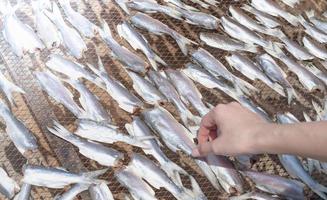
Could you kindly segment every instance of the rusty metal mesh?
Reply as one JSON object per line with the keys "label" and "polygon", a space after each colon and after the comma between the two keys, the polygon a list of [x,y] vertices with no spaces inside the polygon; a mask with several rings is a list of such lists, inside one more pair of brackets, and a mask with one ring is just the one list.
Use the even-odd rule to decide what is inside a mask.
{"label": "rusty metal mesh", "polygon": [[[95,162],[90,160],[79,154],[76,148],[48,133],[46,127],[52,125],[52,120],[57,120],[70,130],[74,130],[76,118],[67,110],[45,94],[41,89],[33,75],[33,71],[40,71],[45,69],[44,63],[50,53],[66,54],[63,48],[38,52],[33,55],[27,55],[22,59],[18,59],[12,52],[1,34],[0,39],[0,63],[4,64],[0,70],[26,91],[24,96],[14,95],[18,107],[12,107],[13,112],[37,137],[39,144],[39,151],[27,155],[29,163],[50,166],[61,166],[76,172],[103,168]],[[257,94],[253,94],[252,100],[262,107],[272,116],[278,112],[292,111],[299,119],[303,119],[302,112],[307,112],[312,118],[315,114],[311,105],[311,99],[321,102],[323,94],[319,92],[310,93],[303,88],[294,74],[288,72],[288,79],[300,94],[301,100],[289,106],[286,99],[281,97],[265,85],[259,81],[254,81],[253,85],[261,91]],[[115,38],[119,43],[129,47],[127,43],[117,36],[116,26],[124,20],[129,19],[118,6],[112,1],[104,3],[100,0],[77,0],[72,2],[73,7],[97,25],[100,25],[98,19],[102,18],[107,21],[114,34]],[[96,64],[97,58],[96,52],[100,55],[107,71],[113,76],[120,81],[134,93],[131,81],[121,64],[110,57],[108,48],[100,39],[87,40],[88,50],[85,54],[86,58],[78,61],[82,63],[88,62]],[[147,38],[153,49],[172,68],[182,68],[190,59],[182,54],[177,45],[172,39],[166,36],[156,36],[145,31],[139,30]],[[13,144],[5,133],[5,125],[2,124],[0,138],[0,165],[18,182],[22,177],[22,167],[27,161],[16,149]],[[225,199],[227,194],[219,194],[201,174],[191,159],[181,155],[180,157],[165,148],[164,152],[172,160],[181,166],[195,177],[208,199]],[[105,91],[86,81],[85,83],[90,90],[99,97],[101,102],[112,116],[114,124],[118,125],[124,131],[124,124],[131,121],[131,116],[119,108],[117,104]],[[207,31],[199,27],[187,24],[162,14],[151,14],[151,16],[163,22],[188,38],[201,43],[197,35],[202,31]],[[256,170],[282,176],[289,177],[274,155],[263,155],[257,157],[252,168]],[[232,101],[229,97],[216,90],[208,90],[201,85],[197,84],[206,102],[214,105],[218,103],[226,103]],[[230,0],[222,0],[219,6],[204,10],[195,4],[189,4],[203,11],[219,17],[227,14],[229,5],[239,6],[248,1],[244,0],[236,1]],[[109,181],[109,186],[115,197],[119,199],[128,191],[116,181],[112,169],[102,177]],[[56,190],[37,187],[33,187],[32,196],[36,199],[51,199],[63,190]],[[26,23],[33,27],[32,11],[29,5],[30,0],[17,11],[17,16]],[[291,38],[300,42],[299,36],[303,35],[303,30],[290,27],[285,21],[283,31]],[[320,12],[326,8],[326,4],[316,0],[304,1],[302,8],[313,8]],[[202,45],[206,49],[230,69],[224,58],[229,53]],[[128,154],[132,151],[141,153],[141,150],[127,145],[116,144],[108,145]],[[156,196],[160,199],[175,199],[170,193],[162,189],[156,191]],[[320,174],[314,174],[315,178],[323,183],[327,183],[327,177]],[[173,113],[177,112],[171,104],[165,104],[166,108]],[[307,194],[308,199],[318,198],[308,189]],[[89,199],[88,194],[84,193],[77,198]],[[246,78],[236,71],[231,71],[242,78]],[[78,93],[72,90],[73,94],[78,98]],[[255,55],[248,54],[252,59]],[[254,188],[249,184],[248,189]],[[141,57],[145,58],[142,54],[138,53]],[[281,65],[285,71],[286,66]],[[221,29],[217,31],[223,33]],[[125,159],[124,163],[129,162]]]}

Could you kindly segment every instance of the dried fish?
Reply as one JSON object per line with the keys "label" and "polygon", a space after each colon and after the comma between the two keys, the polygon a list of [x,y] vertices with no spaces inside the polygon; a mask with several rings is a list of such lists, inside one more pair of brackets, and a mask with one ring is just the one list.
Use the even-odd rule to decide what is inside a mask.
{"label": "dried fish", "polygon": [[280,198],[275,197],[270,196],[272,195],[268,195],[263,193],[257,192],[253,191],[255,192],[249,192],[238,196],[234,196],[229,198],[231,200],[245,200],[249,199],[260,200],[276,200]]}
{"label": "dried fish", "polygon": [[0,187],[0,193],[4,195],[6,197],[10,199],[13,198],[13,197],[18,190],[19,190],[19,186],[13,179],[9,177],[7,173],[4,169],[0,167],[0,180],[1,178]]}
{"label": "dried fish", "polygon": [[301,0],[282,0],[283,3],[293,8],[297,5],[295,4],[300,4]]}
{"label": "dried fish", "polygon": [[177,109],[178,110],[182,120],[185,125],[188,125],[188,120],[190,120],[196,123],[196,124],[200,123],[200,119],[192,114],[182,101],[178,93],[172,84],[164,77],[158,72],[150,70],[148,74],[150,79],[153,81],[161,93],[166,97],[168,101],[174,104],[174,105]]}
{"label": "dried fish", "polygon": [[25,94],[24,90],[19,87],[7,79],[1,71],[0,72],[0,88],[3,92],[11,104],[11,105],[15,105],[14,98],[12,93],[15,92],[23,94]]}
{"label": "dried fish", "polygon": [[78,128],[75,132],[76,135],[80,136],[89,140],[96,141],[98,142],[111,144],[117,142],[124,142],[124,143],[143,148],[149,148],[147,144],[144,141],[148,139],[153,139],[153,135],[152,137],[133,137],[122,133],[117,130],[118,128],[109,124],[105,123],[106,124],[100,124],[96,122],[87,120],[80,120],[78,127]]}
{"label": "dried fish", "polygon": [[30,165],[25,165],[23,170],[24,176],[22,180],[23,182],[31,185],[44,187],[58,189],[63,188],[68,185],[77,183],[84,184],[94,184],[103,182],[105,180],[101,180],[94,178],[99,174],[103,174],[107,169],[88,172],[82,173],[76,174],[78,173],[73,173],[61,168],[52,168],[40,166]]}
{"label": "dried fish", "polygon": [[321,59],[326,60],[327,60],[327,51],[325,47],[321,44],[305,36],[304,36],[302,41],[303,41],[304,46],[306,47],[311,54]]}
{"label": "dried fish", "polygon": [[246,51],[254,53],[256,53],[258,52],[258,48],[256,45],[244,43],[233,39],[228,37],[228,36],[221,35],[217,33],[212,33],[202,32],[201,31],[200,36],[201,41],[202,41],[209,46],[227,51]]}
{"label": "dried fish", "polygon": [[308,70],[309,71],[313,74],[318,78],[327,86],[327,74],[322,71],[316,67],[313,63],[307,63],[309,64],[305,64]]}
{"label": "dried fish", "polygon": [[141,58],[136,54],[135,54],[130,51],[125,47],[120,45],[111,35],[111,31],[107,23],[103,20],[102,21],[102,29],[99,30],[100,35],[102,38],[106,43],[111,50],[112,52],[112,56],[120,61],[124,66],[125,67],[136,72],[145,73],[146,69],[147,67],[148,69],[148,64]]}
{"label": "dried fish", "polygon": [[321,20],[316,17],[315,16],[314,10],[310,10],[305,12],[307,17],[308,17],[309,21],[315,25],[315,27],[319,29],[327,34],[327,22],[323,20]]}
{"label": "dried fish", "polygon": [[248,5],[244,4],[241,8],[246,11],[256,16],[254,17],[264,25],[269,28],[275,28],[279,26],[281,26],[280,25],[279,21],[270,15],[265,13],[265,12],[260,11]]}
{"label": "dried fish", "polygon": [[78,183],[74,185],[68,190],[64,193],[60,195],[56,195],[54,199],[55,200],[74,200],[78,194],[80,194],[82,192],[87,190],[90,186],[90,184],[80,184]]}
{"label": "dried fish", "polygon": [[317,41],[321,43],[327,43],[327,33],[317,28],[318,27],[311,24],[307,21],[301,16],[300,21],[303,26],[304,26],[305,30],[305,32]]}
{"label": "dried fish", "polygon": [[129,71],[128,73],[133,82],[133,89],[149,104],[156,104],[159,102],[166,101],[166,99],[160,91],[158,91],[150,80],[147,80],[139,75],[133,72]]}
{"label": "dried fish", "polygon": [[37,35],[38,35],[48,49],[49,49],[53,47],[57,47],[61,44],[62,40],[60,34],[57,29],[56,27],[46,15],[44,12],[45,7],[46,6],[42,4],[45,3],[41,0],[36,0],[38,1],[31,1],[31,4],[33,9],[35,25]]}
{"label": "dried fish", "polygon": [[97,161],[99,164],[110,167],[116,165],[119,160],[123,158],[123,154],[111,148],[107,147],[106,147],[98,143],[89,141],[81,138],[73,134],[60,124],[58,122],[54,121],[54,127],[52,128],[47,127],[49,131],[53,134],[63,139],[72,144],[78,148],[80,153],[89,159]]}
{"label": "dried fish", "polygon": [[73,9],[70,4],[70,0],[59,0],[59,2],[61,6],[63,9],[68,21],[85,37],[90,38],[94,37],[98,30],[97,26],[91,22],[85,17]]}
{"label": "dried fish", "polygon": [[304,199],[304,184],[298,181],[278,176],[265,173],[261,173],[253,171],[241,171],[241,173],[245,176],[249,177],[252,181],[254,181],[256,187],[261,190],[272,194],[280,195],[281,197],[285,197],[288,199]]}
{"label": "dried fish", "polygon": [[152,50],[144,36],[137,32],[128,22],[124,21],[123,23],[117,26],[117,30],[119,35],[125,39],[135,50],[139,50],[138,49],[142,51],[149,61],[152,67],[156,70],[158,69],[157,63],[159,63],[165,66],[167,66],[167,64]]}
{"label": "dried fish", "polygon": [[280,38],[283,42],[285,47],[289,53],[291,53],[296,59],[301,60],[310,60],[314,58],[314,56],[309,53],[306,49],[296,42],[291,40],[285,36]]}
{"label": "dried fish", "polygon": [[155,193],[151,187],[144,181],[134,173],[126,169],[124,169],[115,173],[116,178],[123,186],[127,188],[134,199],[151,200],[157,200],[156,196],[155,198]]}
{"label": "dried fish", "polygon": [[92,185],[89,189],[90,195],[92,199],[93,200],[114,200],[112,193],[109,188],[105,183],[100,183],[102,184]]}
{"label": "dried fish", "polygon": [[44,71],[46,72],[35,72],[36,77],[43,90],[50,96],[57,101],[57,102],[62,104],[77,117],[83,116],[83,115],[85,111],[78,106],[73,99],[73,95],[72,94],[61,82],[56,76],[49,71]]}
{"label": "dried fish", "polygon": [[176,19],[182,19],[182,13],[181,13],[175,9],[168,6],[164,6],[159,4],[154,0],[133,0],[129,2],[128,1],[127,6],[130,8],[147,13],[157,13],[157,12],[166,14],[167,15]]}
{"label": "dried fish", "polygon": [[14,116],[6,105],[1,101],[0,102],[0,115],[4,121],[6,125],[6,132],[14,144],[15,146],[23,156],[25,152],[29,151],[33,151],[37,149],[38,148],[37,141],[33,134],[29,131],[21,121]]}
{"label": "dried fish", "polygon": [[136,26],[147,30],[152,33],[159,35],[165,34],[169,35],[176,40],[177,43],[184,55],[187,55],[188,50],[187,45],[196,44],[196,43],[188,39],[161,22],[145,14],[139,12],[132,16],[131,18],[131,22]]}
{"label": "dried fish", "polygon": [[180,0],[165,0],[163,1],[167,3],[167,4],[176,6],[180,8],[192,11],[198,11],[198,9],[188,5],[184,3]]}
{"label": "dried fish", "polygon": [[37,50],[43,49],[44,47],[43,43],[38,37],[32,28],[26,24],[25,24],[17,17],[15,13],[17,9],[20,5],[20,1],[13,8],[8,1],[6,1],[1,3],[0,10],[3,15],[2,28],[2,32],[5,39],[10,45],[12,50],[17,56],[22,57],[26,53],[33,53]]}
{"label": "dried fish", "polygon": [[178,92],[181,96],[181,98],[185,104],[189,105],[190,103],[196,109],[201,116],[203,116],[209,112],[209,108],[203,103],[201,94],[192,81],[185,74],[178,70],[169,69],[165,71],[169,79],[175,87]]}
{"label": "dried fish", "polygon": [[29,184],[24,183],[20,189],[19,194],[18,192],[14,198],[14,200],[33,200],[33,199],[31,195],[31,185]]}
{"label": "dried fish", "polygon": [[52,7],[53,11],[52,13],[46,10],[44,12],[53,22],[59,30],[61,34],[61,37],[65,46],[71,55],[72,55],[78,59],[82,58],[83,57],[83,53],[87,50],[87,47],[81,36],[79,34],[75,29],[67,25],[62,16],[60,10],[58,6],[55,2],[53,2]]}
{"label": "dried fish", "polygon": [[279,83],[286,91],[288,99],[288,100],[289,105],[291,101],[294,97],[294,99],[298,99],[298,97],[294,89],[291,84],[290,84],[286,78],[287,78],[287,76],[283,70],[281,69],[273,58],[267,54],[263,54],[257,57],[257,58],[259,65],[264,73],[273,81],[276,83]]}

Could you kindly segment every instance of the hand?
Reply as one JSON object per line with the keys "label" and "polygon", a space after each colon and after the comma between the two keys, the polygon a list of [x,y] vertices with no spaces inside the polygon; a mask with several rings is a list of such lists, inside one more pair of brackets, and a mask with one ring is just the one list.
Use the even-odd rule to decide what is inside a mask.
{"label": "hand", "polygon": [[259,116],[247,109],[243,107],[238,103],[234,102],[227,104],[219,104],[203,117],[198,134],[198,146],[193,150],[192,155],[195,157],[200,157],[208,155],[210,152],[218,155],[230,155],[255,154],[260,152],[256,152],[255,143],[259,140],[258,136],[268,128],[270,124]]}

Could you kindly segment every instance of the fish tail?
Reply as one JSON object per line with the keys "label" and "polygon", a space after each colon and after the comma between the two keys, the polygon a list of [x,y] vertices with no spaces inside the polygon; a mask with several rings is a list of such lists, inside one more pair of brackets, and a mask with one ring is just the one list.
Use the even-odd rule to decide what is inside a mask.
{"label": "fish tail", "polygon": [[25,94],[25,91],[21,88],[14,84],[10,82],[6,83],[2,89],[8,99],[11,104],[11,105],[15,105],[14,99],[12,93],[15,92],[23,94]]}
{"label": "fish tail", "polygon": [[189,39],[174,31],[171,36],[175,39],[177,43],[184,55],[187,55],[188,51],[188,47],[187,46],[191,44],[198,44],[193,41]]}
{"label": "fish tail", "polygon": [[77,141],[73,134],[70,132],[63,126],[58,122],[56,121],[54,121],[54,126],[51,128],[48,127],[47,129],[53,134],[61,138],[74,144],[77,144]]}
{"label": "fish tail", "polygon": [[241,156],[236,156],[235,158],[237,161],[238,162],[243,166],[244,166],[249,169],[250,168],[252,164],[251,163],[251,156],[245,155],[239,155]]}
{"label": "fish tail", "polygon": [[102,175],[106,173],[108,170],[108,168],[106,168],[104,169],[99,170],[88,172],[84,172],[83,175],[84,177],[91,178],[97,178],[97,177]]}
{"label": "fish tail", "polygon": [[309,18],[309,19],[314,17],[315,13],[316,12],[312,9],[310,10],[305,11],[306,16]]}
{"label": "fish tail", "polygon": [[230,197],[229,200],[243,200],[250,199],[254,196],[255,192],[249,192],[247,193],[246,193],[242,195]]}
{"label": "fish tail", "polygon": [[314,101],[312,101],[312,105],[315,111],[316,111],[317,117],[319,117],[321,120],[323,117],[323,113],[324,111],[322,107],[318,105],[318,103]]}
{"label": "fish tail", "polygon": [[167,15],[179,20],[183,20],[182,19],[183,14],[177,10],[172,8],[170,10],[169,8],[167,13],[167,11],[168,10],[164,10],[165,15],[166,13]]}
{"label": "fish tail", "polygon": [[257,45],[249,44],[245,44],[244,49],[249,52],[253,53],[257,53],[258,51],[258,46]]}
{"label": "fish tail", "polygon": [[214,0],[204,0],[205,2],[209,4],[214,6],[218,4],[218,2]]}
{"label": "fish tail", "polygon": [[276,58],[280,58],[284,56],[285,56],[285,55],[280,46],[279,43],[273,42],[270,41],[268,44],[268,46],[264,48],[265,51],[272,56]]}
{"label": "fish tail", "polygon": [[179,166],[173,162],[171,161],[170,161],[163,164],[161,164],[161,168],[167,173],[169,177],[175,181],[180,185],[184,185],[183,184],[181,180],[180,174],[187,175],[189,174],[183,169]]}
{"label": "fish tail", "polygon": [[308,171],[310,175],[312,174],[315,169],[320,173],[322,169],[321,168],[320,162],[319,161],[314,159],[309,158],[307,159],[308,165]]}
{"label": "fish tail", "polygon": [[327,195],[324,193],[327,193],[327,187],[324,186],[318,183],[316,185],[312,186],[308,185],[308,187],[312,189],[313,191],[314,192],[322,198],[322,199],[327,200]]}
{"label": "fish tail", "polygon": [[194,199],[199,200],[205,200],[207,199],[205,195],[201,189],[198,183],[194,178],[195,177],[193,177],[189,175],[189,178],[191,182],[192,191],[194,198]]}
{"label": "fish tail", "polygon": [[306,112],[303,112],[303,115],[306,122],[312,122],[311,118],[309,116]]}
{"label": "fish tail", "polygon": [[299,97],[296,92],[294,88],[292,87],[287,87],[286,90],[288,102],[289,106],[290,104],[292,100],[293,99],[295,99],[299,100]]}
{"label": "fish tail", "polygon": [[130,15],[130,12],[127,5],[126,5],[128,2],[128,0],[115,0],[115,1],[119,6],[126,14]]}
{"label": "fish tail", "polygon": [[158,70],[157,62],[165,66],[167,66],[167,64],[163,59],[162,61],[162,57],[161,59],[157,54],[153,53],[152,55],[148,57],[150,63],[152,67],[156,70]]}
{"label": "fish tail", "polygon": [[112,38],[112,34],[109,26],[105,20],[101,18],[100,21],[101,21],[102,29],[99,28],[99,32],[101,37],[104,38]]}
{"label": "fish tail", "polygon": [[236,82],[238,84],[234,84],[238,86],[235,87],[240,87],[238,88],[244,92],[244,93],[249,94],[250,94],[249,90],[256,92],[258,91],[258,89],[254,87],[254,86],[247,82],[242,79],[238,78],[237,77]]}
{"label": "fish tail", "polygon": [[47,16],[54,22],[57,24],[61,24],[65,23],[63,18],[61,14],[61,12],[58,6],[54,1],[52,4],[52,8],[53,12],[51,14],[50,12],[46,10],[44,11]]}

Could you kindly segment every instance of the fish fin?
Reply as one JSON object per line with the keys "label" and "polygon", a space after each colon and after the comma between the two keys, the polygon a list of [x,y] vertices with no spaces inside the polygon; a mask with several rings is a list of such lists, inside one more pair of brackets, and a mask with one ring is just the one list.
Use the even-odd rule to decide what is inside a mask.
{"label": "fish fin", "polygon": [[315,15],[315,11],[313,9],[305,11],[306,16],[309,18],[309,19],[314,17]]}
{"label": "fish fin", "polygon": [[187,55],[188,51],[188,47],[187,46],[191,44],[197,44],[197,43],[189,39],[174,31],[171,36],[175,39],[177,43],[184,55]]}

